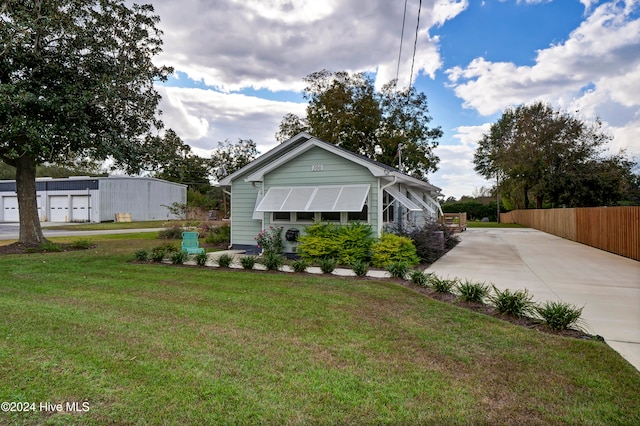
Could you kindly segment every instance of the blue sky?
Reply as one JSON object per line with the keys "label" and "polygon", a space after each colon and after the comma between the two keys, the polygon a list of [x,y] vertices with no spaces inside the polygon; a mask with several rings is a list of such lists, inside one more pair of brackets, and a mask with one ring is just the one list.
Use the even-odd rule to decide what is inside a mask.
{"label": "blue sky", "polygon": [[[472,157],[478,140],[509,106],[542,100],[561,110],[575,112],[583,120],[603,119],[606,131],[614,137],[610,145],[611,153],[623,148],[640,160],[640,0],[626,1],[559,0],[422,0],[412,84],[427,95],[434,126],[441,126],[445,134],[436,153],[441,159],[439,170],[428,178],[448,196],[470,195],[483,186],[491,186],[473,171]],[[214,0],[154,1],[164,34],[164,51],[156,61],[174,67],[177,73],[167,84],[158,87],[163,99],[161,105],[165,125],[174,129],[199,155],[208,156],[221,140],[253,139],[262,153],[277,145],[274,135],[285,113],[303,115],[306,104],[301,95],[304,76],[321,69],[372,73],[379,87],[396,76],[404,6],[402,0]],[[408,85],[420,0],[408,0],[399,76],[400,85]]]}

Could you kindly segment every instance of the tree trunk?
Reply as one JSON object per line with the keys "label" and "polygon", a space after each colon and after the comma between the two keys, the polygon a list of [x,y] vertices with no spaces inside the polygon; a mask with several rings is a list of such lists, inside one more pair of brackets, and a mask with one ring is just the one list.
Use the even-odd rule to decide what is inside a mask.
{"label": "tree trunk", "polygon": [[525,185],[524,188],[523,193],[524,191],[524,208],[527,209],[529,208],[529,190],[528,185]]}
{"label": "tree trunk", "polygon": [[15,161],[16,171],[16,184],[19,212],[20,229],[19,236],[19,243],[26,245],[33,246],[39,245],[46,241],[43,234],[38,214],[36,191],[36,164],[32,157],[25,155]]}

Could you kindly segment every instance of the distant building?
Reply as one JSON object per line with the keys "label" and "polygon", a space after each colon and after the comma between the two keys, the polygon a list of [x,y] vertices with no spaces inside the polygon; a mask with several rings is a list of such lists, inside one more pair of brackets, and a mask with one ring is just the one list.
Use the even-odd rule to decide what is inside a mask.
{"label": "distant building", "polygon": [[[117,213],[129,213],[132,221],[178,219],[178,217],[170,213],[168,207],[175,203],[186,204],[187,186],[154,178],[121,176],[99,177],[78,176],[67,178],[36,178],[37,201],[40,220],[48,222],[103,222],[114,221]],[[0,181],[0,222],[19,222],[19,214],[15,180],[11,181]]]}

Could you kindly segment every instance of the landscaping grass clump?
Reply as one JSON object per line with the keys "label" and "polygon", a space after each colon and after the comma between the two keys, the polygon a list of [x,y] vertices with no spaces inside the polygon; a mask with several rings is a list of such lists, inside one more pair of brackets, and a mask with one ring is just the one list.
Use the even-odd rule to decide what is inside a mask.
{"label": "landscaping grass clump", "polygon": [[494,293],[488,296],[489,300],[499,313],[513,316],[519,318],[525,317],[531,315],[535,310],[535,304],[533,301],[533,296],[529,294],[527,289],[514,291],[507,289],[501,291],[493,285],[492,285]]}
{"label": "landscaping grass clump", "polygon": [[571,329],[582,330],[580,323],[583,308],[579,308],[574,305],[564,302],[548,301],[535,307],[535,311],[549,328],[553,330],[562,330]]}
{"label": "landscaping grass clump", "polygon": [[73,249],[85,250],[91,248],[93,245],[92,241],[88,239],[78,239],[71,242],[70,247],[75,248]]}
{"label": "landscaping grass clump", "polygon": [[429,286],[433,288],[436,292],[441,293],[451,293],[453,289],[456,285],[457,281],[456,279],[447,279],[438,277],[432,274],[428,278],[428,282]]}
{"label": "landscaping grass clump", "polygon": [[198,266],[205,266],[208,260],[208,256],[206,252],[203,251],[196,254],[195,254],[194,258]]}
{"label": "landscaping grass clump", "polygon": [[335,259],[331,258],[324,258],[319,261],[319,266],[322,272],[326,274],[328,274],[332,273],[335,269],[337,265],[337,263]]}
{"label": "landscaping grass clump", "polygon": [[401,279],[405,279],[406,276],[409,270],[409,266],[408,262],[402,260],[400,261],[395,261],[388,263],[386,269],[390,274],[393,278]]}
{"label": "landscaping grass clump", "polygon": [[136,260],[139,261],[147,261],[150,259],[150,255],[148,250],[146,249],[139,249],[135,251],[134,255]]}
{"label": "landscaping grass clump", "polygon": [[463,282],[457,284],[456,289],[459,294],[458,299],[462,301],[467,302],[484,303],[485,298],[489,295],[490,291],[490,287],[484,283],[472,282],[466,280]]}
{"label": "landscaping grass clump", "polygon": [[279,270],[283,266],[285,262],[285,258],[281,254],[274,252],[267,252],[263,254],[261,262],[266,268],[268,270],[275,271]]}
{"label": "landscaping grass clump", "polygon": [[164,245],[157,246],[153,248],[149,257],[152,261],[157,262],[161,262],[166,258],[164,257],[170,256],[177,251],[179,251],[177,247],[171,244],[162,244]]}
{"label": "landscaping grass clump", "polygon": [[293,271],[299,273],[305,272],[310,265],[308,261],[304,259],[300,258],[302,259],[297,259],[293,261],[291,266],[292,266]]}
{"label": "landscaping grass clump", "polygon": [[45,252],[51,253],[60,252],[64,251],[61,245],[48,240],[46,240],[37,247],[29,248],[24,251],[34,253],[41,252]]}
{"label": "landscaping grass clump", "polygon": [[411,283],[412,283],[421,287],[428,287],[428,276],[424,271],[420,270],[412,270],[409,274],[410,279]]}
{"label": "landscaping grass clump", "polygon": [[217,257],[216,262],[219,267],[224,268],[230,268],[231,265],[233,261],[233,256],[227,253],[224,253]]}
{"label": "landscaping grass clump", "polygon": [[185,252],[180,250],[171,253],[170,258],[172,264],[183,264],[188,258],[188,254]]}
{"label": "landscaping grass clump", "polygon": [[243,269],[247,270],[251,270],[254,269],[255,265],[257,262],[257,257],[253,255],[245,255],[247,256],[242,256],[240,259],[240,263]]}
{"label": "landscaping grass clump", "polygon": [[368,262],[359,260],[359,261],[352,262],[351,267],[354,272],[358,277],[362,277],[366,276],[369,270],[369,264]]}
{"label": "landscaping grass clump", "polygon": [[640,424],[640,373],[606,344],[593,340],[569,339],[533,330],[433,300],[390,280],[363,280],[334,276],[264,273],[252,271],[158,266],[130,262],[132,247],[150,250],[158,242],[154,231],[150,236],[99,236],[96,250],[0,256],[1,293],[0,314],[0,401],[87,401],[91,409],[80,412],[0,412],[0,424],[98,424],[473,424],[562,424],[579,425]]}

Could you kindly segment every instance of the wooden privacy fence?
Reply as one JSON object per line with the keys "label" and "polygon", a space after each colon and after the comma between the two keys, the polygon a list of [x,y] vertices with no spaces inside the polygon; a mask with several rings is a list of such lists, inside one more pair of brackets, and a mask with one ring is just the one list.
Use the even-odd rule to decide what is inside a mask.
{"label": "wooden privacy fence", "polygon": [[516,223],[536,229],[568,239],[640,261],[640,206],[632,207],[609,207],[553,209],[517,210],[500,214],[501,223]]}

